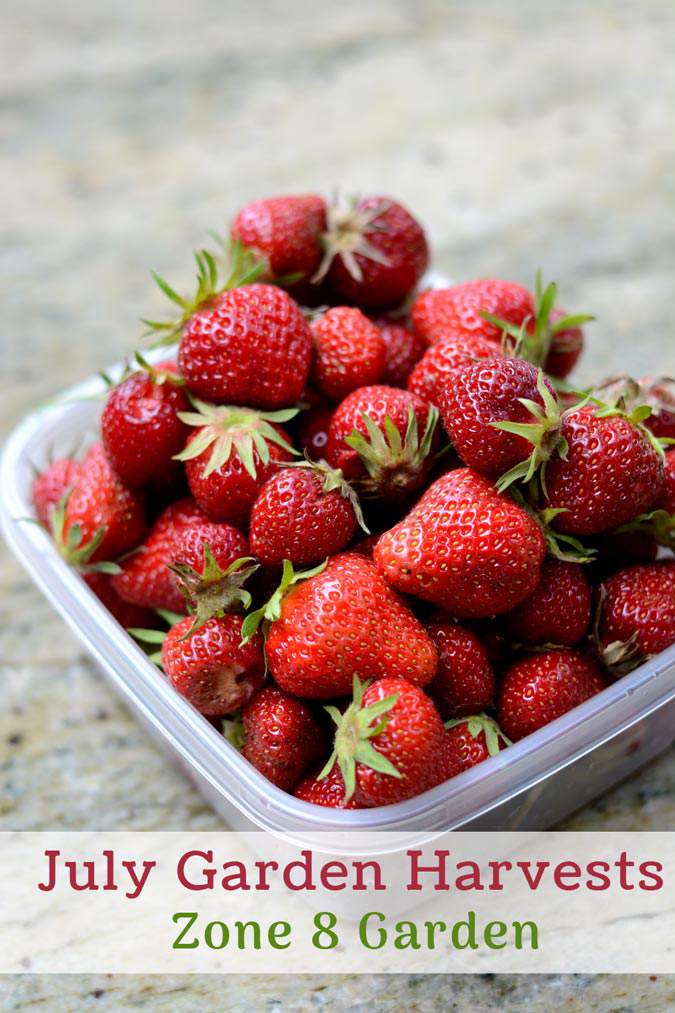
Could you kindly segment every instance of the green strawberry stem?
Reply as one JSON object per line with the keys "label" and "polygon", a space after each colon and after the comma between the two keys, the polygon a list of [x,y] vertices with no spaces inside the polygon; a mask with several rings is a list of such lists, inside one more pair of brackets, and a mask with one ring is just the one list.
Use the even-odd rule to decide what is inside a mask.
{"label": "green strawberry stem", "polygon": [[357,256],[363,257],[385,266],[389,266],[389,257],[367,240],[368,233],[386,232],[386,226],[377,221],[384,209],[384,205],[364,210],[358,210],[358,198],[351,198],[346,208],[340,206],[337,197],[327,209],[327,230],[320,236],[320,242],[324,250],[324,255],[318,269],[310,280],[315,285],[324,280],[335,257],[340,256],[345,267],[353,279],[359,282],[363,280],[363,274]]}
{"label": "green strawberry stem", "polygon": [[434,432],[438,422],[439,412],[435,406],[430,406],[424,431],[420,440],[417,417],[412,407],[408,408],[406,431],[403,440],[400,431],[389,415],[385,417],[382,430],[365,411],[361,416],[367,431],[367,436],[354,429],[344,442],[358,454],[370,478],[364,484],[367,489],[376,492],[385,482],[404,489],[419,472],[430,453]]}
{"label": "green strawberry stem", "polygon": [[500,477],[496,484],[498,491],[502,492],[516,481],[528,482],[539,472],[545,492],[545,465],[555,451],[564,459],[568,451],[567,443],[561,435],[561,416],[558,402],[547,386],[543,371],[539,369],[537,380],[537,388],[544,403],[543,407],[533,400],[519,397],[519,401],[537,421],[530,423],[519,423],[506,421],[490,422],[491,427],[522,437],[533,445],[533,450],[529,457],[520,462]]}
{"label": "green strawberry stem", "polygon": [[658,544],[675,551],[675,515],[661,509],[641,514],[632,521],[621,526],[616,530],[616,534],[627,533],[641,533],[653,537]]}
{"label": "green strawberry stem", "polygon": [[505,745],[513,745],[512,741],[504,734],[494,719],[482,712],[475,715],[453,719],[446,722],[444,726],[446,730],[461,725],[466,724],[468,732],[473,738],[477,738],[480,734],[484,733],[488,753],[492,756],[497,755],[500,750],[499,740],[501,739]]}
{"label": "green strawberry stem", "polygon": [[78,522],[73,523],[65,535],[65,524],[67,505],[73,490],[71,486],[63,495],[57,506],[51,511],[50,520],[53,537],[58,552],[67,563],[83,573],[98,572],[113,575],[121,572],[121,567],[116,563],[111,561],[89,562],[101,543],[106,533],[106,526],[100,526],[88,542],[83,542],[83,534],[81,526]]}
{"label": "green strawberry stem", "polygon": [[371,681],[362,683],[355,673],[353,684],[353,700],[343,715],[335,706],[324,707],[337,726],[334,743],[334,749],[328,761],[318,776],[319,780],[326,778],[337,762],[345,784],[345,803],[353,796],[356,784],[356,762],[386,775],[401,779],[401,774],[388,758],[374,748],[370,740],[381,733],[389,722],[389,713],[399,699],[399,694],[394,694],[364,708],[362,704],[364,694]]}
{"label": "green strawberry stem", "polygon": [[282,602],[286,594],[299,582],[320,574],[327,566],[328,558],[320,564],[309,570],[296,572],[290,560],[284,560],[281,580],[279,586],[264,605],[247,615],[242,625],[242,645],[248,643],[262,624],[264,634],[269,624],[280,618]]}
{"label": "green strawberry stem", "polygon": [[252,601],[251,593],[242,586],[259,567],[252,557],[241,557],[224,570],[219,566],[212,553],[209,545],[206,541],[203,546],[203,569],[201,573],[193,567],[179,561],[168,565],[176,578],[179,588],[184,595],[194,616],[193,624],[182,639],[187,639],[199,628],[211,619],[239,609],[249,609]]}
{"label": "green strawberry stem", "polygon": [[[562,513],[566,512],[566,508],[547,508],[539,510],[534,507],[517,488],[510,487],[507,492],[515,502],[532,517],[540,527],[546,543],[549,554],[562,561],[580,563],[589,563],[594,561],[596,554],[596,550],[587,546],[580,540],[571,535],[555,531],[550,526],[555,517]],[[536,501],[538,497],[538,490],[535,476],[528,489],[531,498]]]}

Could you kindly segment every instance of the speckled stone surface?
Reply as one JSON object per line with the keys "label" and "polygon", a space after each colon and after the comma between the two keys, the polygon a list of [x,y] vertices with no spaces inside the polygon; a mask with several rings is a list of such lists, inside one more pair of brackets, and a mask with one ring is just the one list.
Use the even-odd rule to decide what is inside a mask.
{"label": "speckled stone surface", "polygon": [[[1,257],[3,397],[0,401],[0,433],[4,433],[30,406],[121,356],[138,341],[138,317],[159,309],[145,270],[150,264],[180,284],[190,282],[189,254],[246,199],[274,191],[341,188],[397,194],[428,223],[437,267],[459,279],[495,273],[528,283],[539,265],[558,281],[567,306],[597,314],[579,381],[622,369],[633,373],[675,372],[671,295],[675,265],[675,60],[675,8],[669,0],[582,3],[575,0],[451,3],[446,0],[350,0],[315,8],[296,0],[262,0],[250,6],[227,0],[48,4],[46,0],[4,1],[0,39],[2,82],[0,188],[6,237]],[[0,826],[4,828],[212,828],[219,821],[131,720],[16,563],[3,551],[0,566]],[[199,1009],[512,1010],[663,1010],[675,1008],[673,979],[586,977],[329,978],[27,977],[1,981],[4,1009]],[[675,828],[675,750],[569,820],[569,828]]]}

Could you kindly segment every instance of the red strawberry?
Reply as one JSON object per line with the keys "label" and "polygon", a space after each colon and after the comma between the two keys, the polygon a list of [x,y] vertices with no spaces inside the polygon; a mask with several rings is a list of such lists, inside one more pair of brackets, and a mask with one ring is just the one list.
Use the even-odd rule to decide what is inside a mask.
{"label": "red strawberry", "polygon": [[530,480],[539,466],[549,458],[559,442],[560,414],[554,390],[541,371],[529,362],[504,357],[480,361],[459,367],[446,382],[437,384],[436,393],[442,421],[456,451],[465,464],[490,477],[503,476],[497,487],[504,488],[516,479]]}
{"label": "red strawberry", "polygon": [[675,561],[665,560],[651,564],[632,566],[613,575],[602,584],[599,611],[598,637],[607,663],[611,666],[624,661],[633,662],[633,667],[647,656],[659,653],[675,643]]}
{"label": "red strawberry", "polygon": [[280,277],[297,273],[308,278],[318,269],[322,254],[319,238],[326,228],[326,205],[322,197],[312,194],[297,196],[281,196],[253,201],[240,210],[231,226],[231,239],[239,241],[265,259],[272,277]]}
{"label": "red strawberry", "polygon": [[240,407],[211,405],[195,400],[196,412],[182,415],[187,424],[199,427],[178,458],[185,462],[188,481],[192,495],[211,520],[228,522],[242,528],[247,524],[251,508],[262,486],[275,471],[279,463],[292,460],[293,452],[285,432],[278,423],[290,420],[297,413],[293,408],[267,414]]}
{"label": "red strawberry", "polygon": [[246,705],[242,714],[244,738],[242,752],[245,758],[276,786],[286,791],[292,791],[308,768],[325,754],[325,737],[323,729],[307,705],[272,686],[261,688]]}
{"label": "red strawberry", "polygon": [[89,587],[118,622],[125,629],[130,627],[151,628],[157,624],[157,618],[151,610],[124,601],[116,592],[112,584],[113,578],[109,574],[101,572],[92,572],[84,575],[84,579]]}
{"label": "red strawberry", "polygon": [[338,401],[357,388],[378,382],[383,375],[386,363],[386,346],[378,328],[359,309],[339,306],[328,310],[315,320],[312,326],[315,352],[312,378],[315,385],[322,394],[334,401]]}
{"label": "red strawberry", "polygon": [[413,369],[425,353],[426,349],[426,343],[423,338],[410,328],[393,319],[380,317],[375,319],[385,346],[385,370],[380,382],[395,387],[404,387]]}
{"label": "red strawberry", "polygon": [[469,334],[460,336],[450,335],[440,339],[429,347],[410,375],[407,386],[409,390],[425,400],[437,404],[437,388],[443,388],[451,384],[451,377],[455,370],[476,360],[498,358],[502,354],[498,346],[492,341],[479,334]]}
{"label": "red strawberry", "polygon": [[[203,574],[205,566],[205,546],[208,545],[210,554],[221,569],[226,570],[235,560],[248,555],[248,541],[238,530],[228,524],[211,522],[202,515],[202,519],[185,522],[174,504],[165,510],[156,521],[140,552],[133,554],[122,563],[122,572],[112,579],[114,589],[126,601],[155,609],[159,608],[181,614],[187,611],[186,598],[171,567],[181,563]],[[133,622],[134,627],[142,624]]]}
{"label": "red strawberry", "polygon": [[528,735],[569,711],[602,690],[604,686],[598,667],[591,659],[574,650],[560,649],[533,654],[522,658],[513,663],[507,671],[501,686],[498,707],[498,718],[500,726],[511,740],[516,741]]}
{"label": "red strawberry", "polygon": [[345,211],[334,207],[328,210],[328,228],[322,237],[325,253],[321,266],[315,277],[316,282],[326,277],[329,288],[340,299],[370,309],[395,306],[401,303],[418,282],[428,264],[428,247],[423,228],[403,206],[389,198],[376,196],[361,199]]}
{"label": "red strawberry", "polygon": [[467,718],[460,718],[446,724],[443,750],[437,774],[439,782],[446,780],[496,755],[510,743],[494,720],[479,712]]}
{"label": "red strawberry", "polygon": [[477,636],[459,625],[448,620],[438,620],[426,624],[427,631],[438,651],[439,663],[436,676],[426,689],[444,719],[474,714],[492,706],[495,690],[495,676],[486,652]]}
{"label": "red strawberry", "polygon": [[175,371],[146,366],[141,359],[144,368],[128,376],[110,391],[101,418],[102,440],[112,466],[122,481],[130,488],[166,480],[168,475],[177,467],[173,459],[183,448],[188,431],[187,426],[179,419],[179,413],[189,410],[189,403]]}
{"label": "red strawberry", "polygon": [[53,461],[43,473],[37,476],[33,484],[32,497],[38,519],[43,525],[51,530],[52,526],[52,520],[51,515],[65,495],[76,484],[81,468],[80,463],[72,458],[64,458]]}
{"label": "red strawberry", "polygon": [[675,514],[675,447],[665,452],[664,473],[664,483],[659,497],[656,503],[656,507],[671,514]]}
{"label": "red strawberry", "polygon": [[358,498],[341,474],[325,465],[304,463],[297,466],[290,465],[276,472],[263,486],[252,508],[250,523],[250,537],[253,554],[263,563],[270,565],[281,564],[286,559],[299,566],[315,564],[343,550],[353,536],[358,520],[363,524]]}
{"label": "red strawberry", "polygon": [[519,284],[495,279],[480,279],[459,284],[447,289],[433,289],[422,292],[413,303],[411,316],[414,329],[430,344],[448,335],[455,337],[478,334],[498,344],[501,339],[502,328],[481,316],[484,311],[519,328],[534,312],[534,302],[531,293]]}
{"label": "red strawberry", "polygon": [[675,438],[675,380],[668,378],[642,378],[638,382],[627,376],[619,376],[608,379],[594,390],[594,394],[604,402],[615,405],[620,404],[628,413],[643,405],[648,405],[652,411],[651,415],[644,419],[644,425],[658,438]]}
{"label": "red strawberry", "polygon": [[547,374],[557,378],[565,378],[572,370],[580,357],[584,344],[584,333],[579,325],[560,325],[560,321],[570,320],[566,311],[561,308],[554,307],[551,311],[549,319],[554,328],[551,336],[549,349],[544,362],[544,367]]}
{"label": "red strawberry", "polygon": [[312,352],[312,334],[298,306],[286,292],[273,285],[253,284],[222,292],[191,316],[184,327],[179,349],[179,366],[190,391],[199,398],[266,409],[276,409],[291,405],[299,399],[307,380]]}
{"label": "red strawberry", "polygon": [[432,484],[406,518],[380,538],[374,553],[376,564],[387,581],[399,590],[429,601],[457,617],[482,617],[509,611],[531,594],[537,585],[546,548],[544,537],[538,523],[510,498],[497,492],[488,480],[470,469],[465,468],[446,473]]}
{"label": "red strawberry", "polygon": [[349,480],[358,480],[366,492],[399,501],[420,487],[429,474],[438,440],[436,428],[438,411],[410,392],[377,384],[354,391],[335,409],[329,429],[326,458],[333,467],[340,468]]}
{"label": "red strawberry", "polygon": [[347,800],[354,795],[360,804],[371,807],[398,802],[419,793],[421,785],[428,784],[443,746],[444,730],[440,717],[433,703],[425,693],[404,678],[387,676],[370,685],[361,683],[358,677],[354,675],[354,700],[343,715],[334,707],[327,708],[337,725],[334,750],[322,773],[326,776],[337,763],[344,779]]}
{"label": "red strawberry", "polygon": [[230,714],[246,704],[265,679],[265,665],[262,636],[258,633],[242,644],[242,616],[228,614],[212,619],[195,629],[193,617],[189,616],[175,624],[166,635],[162,648],[162,665],[167,676],[175,688],[184,696],[204,715],[214,717]]}
{"label": "red strawberry", "polygon": [[344,781],[339,768],[336,764],[331,771],[323,778],[319,779],[320,768],[306,777],[296,788],[295,796],[303,801],[322,806],[334,808],[355,809],[361,808],[353,796],[346,802]]}
{"label": "red strawberry", "polygon": [[380,576],[369,559],[354,553],[343,553],[330,559],[327,564],[305,574],[295,574],[291,565],[286,562],[280,588],[263,609],[247,617],[245,632],[247,636],[264,618],[268,624],[266,651],[270,672],[281,688],[294,695],[315,699],[330,699],[349,693],[355,671],[365,678],[380,678],[386,675],[403,675],[412,682],[425,686],[433,677],[438,663],[436,650],[420,623]]}
{"label": "red strawberry", "polygon": [[301,418],[298,436],[298,444],[301,450],[312,460],[321,461],[325,456],[329,427],[333,412],[333,408],[316,407],[311,409]]}
{"label": "red strawberry", "polygon": [[555,455],[547,464],[545,476],[548,495],[548,507],[561,511],[552,522],[559,531],[574,535],[589,535],[611,530],[631,520],[652,506],[659,495],[664,479],[662,454],[650,439],[650,435],[638,421],[639,416],[629,416],[617,409],[598,409],[590,404],[563,413],[561,434],[564,442],[564,456]]}
{"label": "red strawberry", "polygon": [[144,507],[142,498],[124,487],[112,469],[102,445],[97,443],[91,447],[81,464],[75,485],[52,517],[54,537],[65,559],[73,565],[96,564],[103,560],[111,560],[137,546],[142,540],[145,528]]}
{"label": "red strawberry", "polygon": [[532,595],[505,617],[505,630],[513,640],[526,644],[571,646],[579,642],[587,632],[591,621],[591,591],[582,565],[546,557],[542,567],[540,580]]}

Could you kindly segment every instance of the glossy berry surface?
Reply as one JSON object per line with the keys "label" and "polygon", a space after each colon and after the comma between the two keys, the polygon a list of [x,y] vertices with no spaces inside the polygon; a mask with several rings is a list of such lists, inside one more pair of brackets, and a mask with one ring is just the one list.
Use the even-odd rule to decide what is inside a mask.
{"label": "glossy berry surface", "polygon": [[309,278],[317,269],[322,255],[318,237],[326,228],[326,203],[319,195],[304,195],[282,196],[253,201],[240,210],[233,222],[231,229],[231,238],[239,241],[265,258],[272,276],[279,277],[298,273]]}
{"label": "glossy berry surface", "polygon": [[405,387],[410,374],[415,366],[425,353],[427,346],[423,338],[410,328],[398,322],[383,317],[375,320],[385,345],[385,369],[380,381],[387,385],[397,387]]}
{"label": "glossy berry surface", "polygon": [[312,380],[315,387],[326,397],[334,401],[339,401],[356,388],[379,382],[383,375],[386,363],[386,346],[377,326],[358,309],[349,307],[334,307],[321,315],[312,325],[314,341],[314,363],[312,369]]}
{"label": "glossy berry surface", "polygon": [[295,790],[295,797],[303,801],[322,806],[333,808],[356,809],[361,808],[354,795],[345,803],[345,784],[339,768],[336,764],[325,778],[319,779],[321,768],[304,778]]}
{"label": "glossy berry surface", "polygon": [[439,660],[437,674],[426,690],[434,701],[441,716],[445,720],[476,713],[492,707],[495,691],[495,676],[485,649],[476,635],[458,624],[446,620],[427,623],[426,628],[438,652]]}
{"label": "glossy berry surface", "polygon": [[38,520],[46,527],[51,527],[51,513],[59,504],[68,490],[76,484],[81,468],[80,463],[72,458],[62,458],[52,462],[43,473],[37,476],[33,484],[32,497]]}
{"label": "glossy berry surface", "polygon": [[407,385],[408,390],[437,405],[441,392],[452,385],[452,376],[457,369],[476,360],[490,359],[502,356],[499,347],[492,341],[479,334],[469,334],[458,336],[453,335],[440,339],[428,348],[424,355],[411,372]]}
{"label": "glossy berry surface", "polygon": [[242,718],[244,734],[243,755],[250,762],[274,784],[287,791],[292,791],[308,768],[319,760],[326,750],[326,737],[323,729],[308,706],[297,699],[272,686],[266,686],[259,690],[244,708]]}
{"label": "glossy berry surface", "polygon": [[459,336],[469,334],[479,334],[498,344],[502,337],[498,327],[481,316],[482,311],[518,326],[534,314],[534,305],[531,293],[519,284],[497,279],[480,279],[463,283],[446,289],[432,289],[422,292],[413,303],[411,316],[414,328],[430,344],[447,335]]}
{"label": "glossy berry surface", "polygon": [[519,643],[537,645],[549,644],[571,646],[579,642],[588,631],[591,620],[592,594],[583,565],[546,557],[542,567],[540,580],[531,596],[505,617],[504,628],[509,637]]}
{"label": "glossy berry surface", "polygon": [[602,584],[603,599],[600,605],[599,638],[604,647],[617,642],[628,643],[633,637],[636,650],[642,655],[652,655],[665,650],[675,642],[675,561],[666,560],[648,565],[637,565],[618,572]]}

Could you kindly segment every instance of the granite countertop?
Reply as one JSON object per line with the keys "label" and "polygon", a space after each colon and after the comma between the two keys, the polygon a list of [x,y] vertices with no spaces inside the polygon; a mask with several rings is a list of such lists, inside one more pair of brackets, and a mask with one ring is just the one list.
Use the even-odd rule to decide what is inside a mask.
{"label": "granite countertop", "polygon": [[[559,283],[565,305],[597,314],[578,382],[617,371],[675,374],[671,295],[675,265],[674,6],[667,0],[648,0],[639,5],[551,0],[545,11],[533,0],[506,5],[494,0],[449,4],[443,0],[346,0],[311,20],[301,0],[270,0],[243,6],[230,0],[164,1],[160,8],[121,0],[112,5],[33,1],[3,10],[3,151],[0,178],[6,233],[0,278],[3,296],[1,436],[30,406],[118,358],[138,342],[138,316],[151,314],[161,305],[146,276],[149,264],[181,285],[190,283],[189,254],[246,199],[277,191],[333,188],[396,194],[428,223],[437,268],[459,279],[494,274],[529,283],[539,265]],[[214,828],[220,821],[129,717],[19,566],[3,549],[0,559],[0,828]],[[0,991],[6,1009],[193,1009],[467,1009],[662,1010],[675,1005],[675,980],[666,978],[582,976],[417,978],[293,977],[26,977],[3,980]],[[667,829],[675,826],[675,751],[670,751],[623,785],[581,811],[565,825],[580,829]]]}

